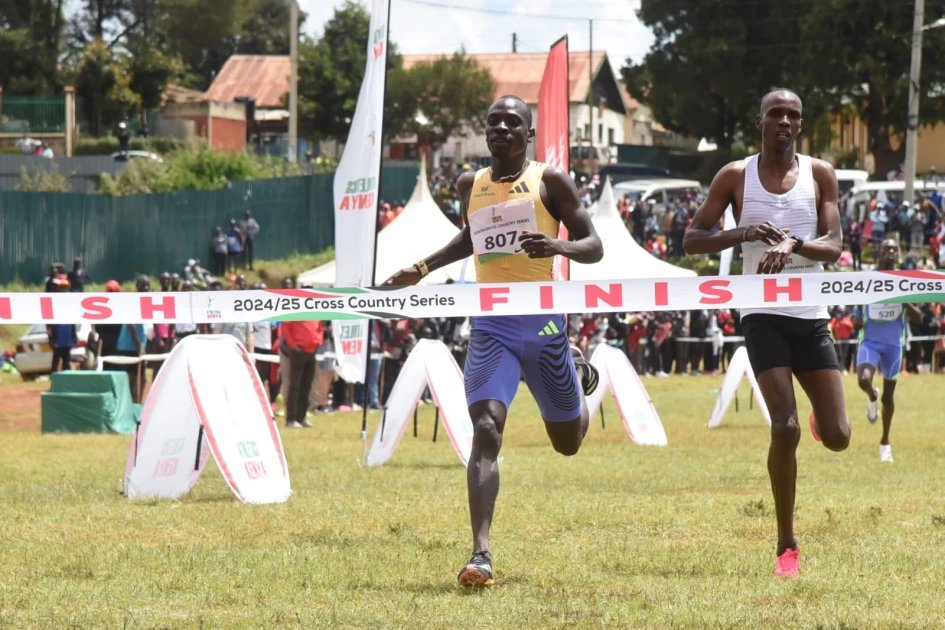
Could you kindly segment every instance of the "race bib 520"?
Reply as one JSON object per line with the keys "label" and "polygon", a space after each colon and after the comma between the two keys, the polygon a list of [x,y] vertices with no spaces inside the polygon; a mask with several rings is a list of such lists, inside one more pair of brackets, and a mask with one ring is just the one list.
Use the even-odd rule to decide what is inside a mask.
{"label": "race bib 520", "polygon": [[520,237],[524,231],[537,232],[537,222],[533,197],[527,197],[511,200],[480,209],[469,216],[470,232],[474,250],[480,261],[484,261],[498,257],[521,253]]}
{"label": "race bib 520", "polygon": [[869,319],[876,321],[894,321],[900,318],[903,312],[903,307],[899,304],[869,304],[868,309]]}

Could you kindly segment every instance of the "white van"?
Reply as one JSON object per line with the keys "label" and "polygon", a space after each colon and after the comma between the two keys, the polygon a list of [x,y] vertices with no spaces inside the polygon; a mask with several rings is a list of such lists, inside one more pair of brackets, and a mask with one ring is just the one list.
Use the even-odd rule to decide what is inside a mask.
{"label": "white van", "polygon": [[[905,186],[905,181],[875,181],[856,186],[851,191],[856,203],[869,203],[871,194],[875,194],[878,203],[883,204],[889,201],[898,206],[903,201]],[[916,180],[914,184],[914,192],[927,196],[936,191],[945,194],[945,180],[936,183]]]}
{"label": "white van", "polygon": [[695,180],[669,179],[654,179],[652,180],[631,180],[622,182],[613,186],[614,198],[618,201],[628,195],[632,203],[639,201],[646,203],[653,199],[653,213],[657,220],[661,230],[665,229],[663,225],[667,205],[677,198],[685,199],[690,195],[694,198],[704,192],[701,183]]}
{"label": "white van", "polygon": [[839,188],[839,196],[842,197],[853,188],[867,184],[869,180],[869,175],[866,170],[843,169],[836,169],[835,172],[838,182]]}

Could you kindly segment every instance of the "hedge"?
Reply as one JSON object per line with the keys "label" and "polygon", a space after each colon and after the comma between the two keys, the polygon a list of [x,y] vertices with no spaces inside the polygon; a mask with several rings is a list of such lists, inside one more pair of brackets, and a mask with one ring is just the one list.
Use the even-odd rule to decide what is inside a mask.
{"label": "hedge", "polygon": [[[161,155],[165,155],[184,148],[187,143],[183,140],[172,137],[157,136],[148,138],[131,138],[129,144],[130,150],[148,151]],[[119,150],[118,138],[114,136],[106,136],[99,138],[81,138],[75,142],[74,155],[111,155]]]}

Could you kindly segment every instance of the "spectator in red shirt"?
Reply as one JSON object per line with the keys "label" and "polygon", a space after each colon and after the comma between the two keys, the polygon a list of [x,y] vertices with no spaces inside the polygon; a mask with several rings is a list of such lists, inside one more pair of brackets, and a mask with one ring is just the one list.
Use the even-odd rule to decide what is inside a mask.
{"label": "spectator in red shirt", "polygon": [[831,326],[834,332],[835,339],[838,343],[836,345],[838,357],[845,374],[849,372],[850,364],[853,357],[853,351],[854,345],[850,343],[843,343],[852,339],[854,331],[854,324],[844,306],[837,306],[835,317],[831,320]]}
{"label": "spectator in red shirt", "polygon": [[300,428],[313,426],[306,418],[309,398],[315,374],[316,360],[315,355],[324,338],[322,321],[287,321],[282,323],[280,334],[281,356],[287,358],[289,363],[288,383],[286,389],[286,428]]}

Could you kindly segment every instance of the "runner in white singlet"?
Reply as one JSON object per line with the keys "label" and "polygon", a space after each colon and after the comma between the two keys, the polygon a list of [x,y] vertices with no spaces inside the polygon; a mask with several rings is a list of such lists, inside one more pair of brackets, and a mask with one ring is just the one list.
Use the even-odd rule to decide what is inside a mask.
{"label": "runner in white singlet", "polygon": [[[802,102],[791,90],[779,89],[764,95],[756,122],[762,136],[762,153],[727,165],[715,177],[706,200],[697,212],[683,243],[688,254],[711,254],[741,244],[744,254],[743,274],[809,273],[823,271],[822,262],[836,262],[842,246],[837,179],[831,164],[795,153],[794,146],[802,124]],[[815,438],[831,450],[842,451],[849,445],[850,425],[846,416],[839,362],[829,333],[827,308],[799,306],[742,310],[742,323],[750,361],[771,416],[772,425],[768,464],[776,509],[778,544],[775,576],[796,576],[799,572],[799,553],[794,535],[793,517],[797,471],[795,453],[801,435],[792,379],[795,375],[813,404],[810,425]],[[738,224],[735,229],[712,232],[731,203]]]}

